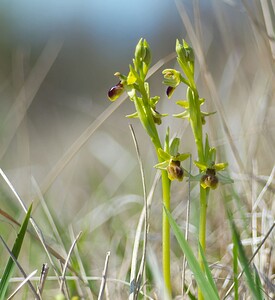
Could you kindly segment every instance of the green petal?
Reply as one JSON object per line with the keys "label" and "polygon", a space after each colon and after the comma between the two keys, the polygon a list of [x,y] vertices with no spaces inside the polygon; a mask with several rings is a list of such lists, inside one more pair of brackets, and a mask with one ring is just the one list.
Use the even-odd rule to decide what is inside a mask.
{"label": "green petal", "polygon": [[138,113],[136,112],[129,115],[126,115],[127,118],[138,118]]}
{"label": "green petal", "polygon": [[199,174],[194,176],[190,174],[189,173],[189,177],[190,179],[188,180],[193,181],[200,181],[203,174]]}
{"label": "green petal", "polygon": [[182,153],[184,154],[177,155],[175,158],[175,160],[182,161],[183,161],[190,157],[191,154],[189,153]]}
{"label": "green petal", "polygon": [[234,179],[233,181],[229,176],[226,176],[220,173],[217,173],[217,176],[220,182],[224,184],[227,184],[234,183]]}
{"label": "green petal", "polygon": [[189,119],[190,117],[190,113],[188,111],[184,111],[184,112],[177,114],[173,114],[173,117],[180,118],[184,119],[187,118]]}
{"label": "green petal", "polygon": [[171,143],[169,148],[170,148],[169,150],[170,154],[174,156],[177,155],[180,142],[180,139],[178,138],[174,138]]}

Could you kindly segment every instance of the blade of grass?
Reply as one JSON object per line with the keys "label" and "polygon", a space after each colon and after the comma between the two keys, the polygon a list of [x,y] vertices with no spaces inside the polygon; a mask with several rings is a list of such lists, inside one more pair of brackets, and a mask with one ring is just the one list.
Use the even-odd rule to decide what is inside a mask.
{"label": "blade of grass", "polygon": [[[31,204],[30,206],[25,217],[14,244],[12,249],[12,253],[15,259],[17,259],[19,255],[25,235],[27,230],[27,226],[30,218],[32,208]],[[5,268],[2,278],[0,282],[0,300],[1,300],[5,299],[5,295],[8,287],[9,281],[12,275],[15,264],[14,260],[10,257]]]}
{"label": "blade of grass", "polygon": [[238,281],[238,248],[235,243],[233,246],[233,264],[234,282],[234,300],[238,300],[239,299],[238,294],[238,290],[239,286]]}
{"label": "blade of grass", "polygon": [[217,297],[219,297],[217,288],[215,282],[214,282],[212,274],[206,259],[204,253],[203,249],[202,249],[201,245],[199,245],[200,253],[203,260],[205,272],[207,278],[209,283],[210,283],[213,289],[216,293]]}
{"label": "blade of grass", "polygon": [[208,299],[211,300],[218,300],[219,298],[217,295],[216,287],[215,290],[212,285],[208,280],[208,279],[202,271],[198,262],[196,258],[193,253],[193,251],[185,239],[183,234],[178,226],[172,216],[166,208],[164,206],[164,209],[166,213],[171,227],[183,252],[185,255],[190,268],[193,273],[197,283],[203,294],[206,300]]}
{"label": "blade of grass", "polygon": [[239,260],[242,266],[246,279],[248,286],[252,294],[254,299],[261,300],[259,299],[264,299],[262,294],[261,293],[261,289],[259,289],[254,279],[254,275],[252,271],[249,266],[249,261],[246,256],[245,251],[240,238],[239,233],[234,222],[229,213],[229,219],[231,226],[233,237],[233,242],[236,247],[237,247],[239,255]]}

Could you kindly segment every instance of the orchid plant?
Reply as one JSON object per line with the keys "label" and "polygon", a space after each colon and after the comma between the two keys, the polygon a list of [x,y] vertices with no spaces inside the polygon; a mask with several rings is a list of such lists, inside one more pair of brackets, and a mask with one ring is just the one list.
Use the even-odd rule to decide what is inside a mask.
{"label": "orchid plant", "polygon": [[[128,93],[129,99],[133,102],[136,111],[128,116],[130,118],[138,118],[150,138],[155,149],[158,162],[155,167],[161,170],[163,204],[162,233],[163,257],[163,275],[166,289],[169,297],[172,297],[171,279],[170,272],[170,227],[166,212],[170,210],[170,187],[173,180],[183,181],[186,171],[181,165],[182,161],[186,160],[192,154],[188,153],[179,153],[180,138],[175,138],[170,141],[168,127],[163,143],[159,135],[158,127],[162,122],[162,118],[168,114],[161,114],[156,110],[156,106],[161,97],[157,96],[151,96],[148,82],[146,80],[151,61],[151,51],[146,39],[140,39],[136,47],[133,62],[129,67],[129,72],[126,76],[118,72],[114,74],[119,78],[119,82],[109,90],[108,97],[111,101],[115,101],[124,91]],[[164,79],[164,83],[167,87],[166,95],[170,98],[177,87],[182,83],[187,85],[186,100],[181,100],[176,103],[185,109],[181,114],[175,114],[174,117],[185,119],[189,121],[192,129],[196,146],[198,159],[193,161],[199,170],[199,174],[194,176],[189,175],[190,180],[200,182],[200,211],[199,244],[203,252],[205,251],[206,239],[206,215],[209,191],[212,189],[216,189],[219,183],[229,183],[233,181],[220,173],[227,167],[227,163],[216,163],[216,149],[209,146],[208,136],[203,134],[203,126],[206,122],[205,118],[213,114],[215,112],[204,112],[200,110],[205,100],[199,96],[194,76],[195,68],[195,62],[193,49],[184,40],[181,44],[178,39],[176,43],[177,60],[179,65],[182,70],[182,73],[174,69],[166,69],[163,71]],[[198,259],[202,270],[203,268],[203,259],[200,251],[198,251],[199,255]],[[198,295],[199,299],[204,299],[202,294],[199,290]]]}

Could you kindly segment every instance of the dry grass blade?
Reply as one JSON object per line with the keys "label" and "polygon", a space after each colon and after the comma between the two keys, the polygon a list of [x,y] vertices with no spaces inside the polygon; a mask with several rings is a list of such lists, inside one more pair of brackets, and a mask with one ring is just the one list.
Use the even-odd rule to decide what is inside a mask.
{"label": "dry grass blade", "polygon": [[47,263],[43,264],[40,276],[39,283],[37,288],[37,292],[40,296],[41,297],[42,297],[42,293],[44,288],[45,282],[48,274],[49,268],[47,264],[45,264]]}
{"label": "dry grass blade", "polygon": [[[145,264],[146,252],[147,242],[147,238],[149,226],[148,221],[148,211],[147,194],[145,182],[144,170],[137,141],[132,125],[129,125],[136,151],[140,169],[141,175],[143,192],[144,206],[144,240],[142,256],[139,271],[137,275],[137,277],[135,273],[137,258],[138,244],[139,240],[137,240],[137,243],[135,249],[136,250],[133,254],[132,261],[132,265],[133,269],[131,269],[131,272],[130,283],[134,285],[134,290],[130,292],[130,298],[137,299],[140,288],[141,280],[143,275]],[[140,236],[140,233],[138,233],[138,236]],[[141,230],[142,226],[139,229]]]}
{"label": "dry grass blade", "polygon": [[[20,271],[26,280],[27,276],[28,277],[21,266],[17,260],[14,256],[12,252],[7,245],[3,239],[1,235],[0,238],[7,251],[8,251],[10,256],[14,262],[17,266]],[[30,281],[30,280],[25,281],[27,282],[29,286],[35,297],[35,299],[40,299],[39,295],[37,294],[35,289],[31,282]]]}
{"label": "dry grass blade", "polygon": [[[36,233],[44,248],[45,249],[52,266],[57,276],[58,279],[59,277],[58,272],[56,267],[50,255],[49,256],[48,248],[45,242],[42,232],[32,217],[30,217],[30,221]],[[22,199],[21,199],[13,186],[10,181],[1,168],[0,169],[0,174],[3,178],[15,196],[19,203],[23,209],[25,213],[27,213],[27,209],[25,204]]]}
{"label": "dry grass blade", "polygon": [[[136,231],[134,243],[132,254],[131,275],[130,273],[130,284],[131,282],[135,282],[137,263],[138,257],[138,252],[139,244],[141,236],[142,229],[145,218],[145,207],[143,207],[143,209],[140,215],[140,216]],[[160,172],[157,172],[155,177],[147,199],[148,212],[150,211],[150,207],[152,202],[154,192],[157,184],[160,178]],[[130,297],[134,298],[133,297],[134,293],[130,294]]]}
{"label": "dry grass blade", "polygon": [[2,216],[10,221],[15,224],[19,226],[20,226],[22,225],[18,222],[11,216],[7,213],[1,209],[0,210],[0,215],[2,215]]}
{"label": "dry grass blade", "polygon": [[[35,190],[37,197],[40,202],[44,212],[46,216],[51,227],[51,229],[55,237],[58,242],[59,246],[63,248],[65,254],[66,252],[65,247],[62,240],[60,236],[57,228],[49,210],[47,204],[39,187],[35,179],[32,176],[32,184]],[[65,259],[63,259],[62,262],[65,263]],[[57,258],[60,259],[60,257]]]}
{"label": "dry grass blade", "polygon": [[110,252],[107,252],[105,260],[105,263],[102,275],[102,279],[99,293],[98,298],[98,300],[102,300],[103,298],[103,296],[105,288],[107,277],[108,265],[110,256]]}
{"label": "dry grass blade", "polygon": [[[65,258],[63,257],[55,250],[44,241],[44,248],[48,255],[48,256],[52,255],[64,264],[65,262]],[[4,211],[0,209],[0,214],[7,219],[18,226],[21,226],[21,224],[14,219],[14,218]],[[40,238],[35,235],[28,229],[27,228],[27,232],[35,239],[40,241]],[[83,280],[72,267],[72,266],[69,265],[68,268],[79,277],[79,279],[83,281]]]}
{"label": "dry grass blade", "polygon": [[54,39],[50,39],[47,43],[36,63],[25,82],[18,95],[12,107],[6,117],[4,121],[3,126],[7,132],[2,137],[0,149],[0,158],[3,157],[18,128],[24,117],[36,94],[58,55],[63,45],[63,41],[58,40]]}
{"label": "dry grass blade", "polygon": [[275,174],[275,165],[274,165],[271,172],[269,177],[268,178],[264,187],[257,198],[253,206],[252,211],[256,211],[255,210],[259,204],[262,199],[264,194],[268,189],[272,182]]}
{"label": "dry grass blade", "polygon": [[[265,236],[259,245],[257,249],[253,254],[251,258],[250,258],[248,262],[248,266],[250,265],[254,258],[257,254],[267,239],[268,237],[271,233],[275,226],[275,221],[272,226],[270,228]],[[223,299],[223,300],[227,298],[230,294],[234,287],[234,283],[233,283],[228,290],[226,294]],[[244,274],[244,270],[242,270],[239,274],[237,278],[239,280],[242,276]]]}
{"label": "dry grass blade", "polygon": [[275,39],[274,24],[274,13],[275,7],[274,0],[272,4],[273,6],[265,0],[264,0],[259,1],[261,2],[262,10],[266,27],[267,34],[269,38],[269,41],[273,59],[275,59],[275,44],[274,37]]}
{"label": "dry grass blade", "polygon": [[71,255],[75,245],[81,236],[82,232],[80,232],[75,239],[72,244],[68,253],[68,255],[65,262],[62,273],[60,287],[60,291],[63,292],[64,290],[65,276],[68,266]]}
{"label": "dry grass blade", "polygon": [[[78,250],[78,246],[79,245],[75,244],[74,251],[76,259],[78,264],[80,275],[76,274],[81,281],[85,284],[85,289],[89,300],[93,300],[94,299],[90,288],[89,285],[85,271],[82,260],[80,256],[80,254]],[[69,229],[71,240],[74,240],[75,238],[72,226],[70,226]],[[79,283],[79,281],[76,282]],[[79,286],[79,285],[80,284],[76,285]]]}
{"label": "dry grass blade", "polygon": [[[34,271],[26,277],[16,289],[7,299],[7,300],[11,300],[24,285],[36,274],[37,270]],[[41,294],[38,293],[38,295],[42,296],[41,295]]]}

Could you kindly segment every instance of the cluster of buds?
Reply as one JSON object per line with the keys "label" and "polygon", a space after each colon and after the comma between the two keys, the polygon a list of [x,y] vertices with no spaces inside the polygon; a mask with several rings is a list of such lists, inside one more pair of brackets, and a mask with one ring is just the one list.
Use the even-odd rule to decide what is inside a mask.
{"label": "cluster of buds", "polygon": [[140,39],[136,47],[135,52],[135,56],[133,60],[133,65],[130,65],[130,69],[128,75],[126,76],[118,72],[113,74],[119,78],[119,83],[109,89],[108,93],[108,97],[110,101],[114,101],[121,96],[121,95],[125,90],[128,94],[130,100],[134,102],[136,107],[136,112],[126,116],[132,118],[139,118],[148,132],[152,132],[151,128],[155,125],[150,125],[150,121],[147,121],[150,117],[153,123],[158,125],[162,123],[162,118],[168,114],[160,114],[156,109],[156,105],[161,97],[158,96],[150,97],[149,84],[145,82],[145,78],[148,72],[150,66],[151,58],[151,53],[149,45],[145,39]]}

